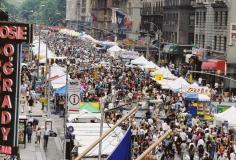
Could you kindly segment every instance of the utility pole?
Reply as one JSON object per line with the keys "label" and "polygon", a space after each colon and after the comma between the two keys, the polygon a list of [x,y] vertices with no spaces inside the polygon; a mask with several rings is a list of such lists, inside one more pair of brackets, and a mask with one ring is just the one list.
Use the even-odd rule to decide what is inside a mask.
{"label": "utility pole", "polygon": [[40,53],[41,39],[40,41],[41,37],[40,35],[41,35],[40,23],[39,25],[39,43],[38,50],[37,63],[37,81],[39,78],[39,72],[40,58]]}
{"label": "utility pole", "polygon": [[[101,116],[100,129],[100,138],[103,134],[103,126],[104,120],[103,122],[104,116],[104,105],[105,97],[102,97],[100,103],[101,109],[100,107],[101,112]],[[98,160],[101,160],[102,152],[102,141],[99,142],[99,147]]]}
{"label": "utility pole", "polygon": [[161,48],[160,50],[161,46],[161,32],[159,29],[158,34],[158,64],[160,67],[161,63]]}
{"label": "utility pole", "polygon": [[150,41],[150,34],[147,34],[147,45],[146,54],[146,58],[149,59],[150,57],[149,45]]}

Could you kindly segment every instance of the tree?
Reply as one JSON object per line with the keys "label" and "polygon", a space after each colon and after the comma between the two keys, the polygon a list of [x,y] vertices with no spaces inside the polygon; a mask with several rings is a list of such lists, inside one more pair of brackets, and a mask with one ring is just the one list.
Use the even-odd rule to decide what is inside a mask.
{"label": "tree", "polygon": [[17,15],[23,19],[30,23],[38,24],[51,25],[56,25],[62,23],[65,18],[66,6],[66,0],[24,0],[20,6],[19,7],[19,3],[14,2],[18,0],[7,0],[12,2],[13,3],[7,3],[4,1],[5,6],[6,10],[8,10],[15,13],[10,13],[10,15]]}

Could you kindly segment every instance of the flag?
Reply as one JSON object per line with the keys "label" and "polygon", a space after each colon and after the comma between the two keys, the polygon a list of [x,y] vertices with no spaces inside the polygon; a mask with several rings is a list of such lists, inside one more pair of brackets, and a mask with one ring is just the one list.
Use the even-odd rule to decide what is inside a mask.
{"label": "flag", "polygon": [[124,22],[125,14],[122,13],[118,11],[116,11],[116,16],[117,20],[118,28],[122,28],[124,26]]}
{"label": "flag", "polygon": [[116,148],[115,149],[107,159],[108,160],[131,160],[131,127],[129,127],[123,138]]}
{"label": "flag", "polygon": [[92,13],[92,18],[93,22],[97,22],[97,17],[93,14]]}

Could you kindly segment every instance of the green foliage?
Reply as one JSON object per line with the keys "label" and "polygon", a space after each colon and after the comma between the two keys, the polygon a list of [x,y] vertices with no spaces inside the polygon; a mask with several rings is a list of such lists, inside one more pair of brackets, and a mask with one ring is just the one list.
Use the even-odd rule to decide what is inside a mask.
{"label": "green foliage", "polygon": [[5,7],[9,10],[16,11],[18,11],[17,12],[13,14],[17,14],[19,18],[20,17],[28,22],[36,24],[41,24],[48,25],[48,26],[61,24],[64,22],[66,9],[66,0],[21,0],[21,3],[17,3],[16,1],[20,2],[18,1],[20,0],[7,0],[9,1],[8,6]]}

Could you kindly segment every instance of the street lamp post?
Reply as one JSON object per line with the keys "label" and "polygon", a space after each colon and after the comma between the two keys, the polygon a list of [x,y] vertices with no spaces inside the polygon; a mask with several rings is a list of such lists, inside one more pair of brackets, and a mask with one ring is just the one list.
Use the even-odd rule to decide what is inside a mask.
{"label": "street lamp post", "polygon": [[[161,45],[160,47],[161,36],[162,32],[161,31],[155,23],[147,21],[144,21],[144,23],[148,23],[156,27],[157,31],[155,31],[155,39],[157,35],[158,37],[158,64],[160,67],[160,60],[161,56],[160,54],[161,50],[160,49]],[[147,46],[147,53],[149,57],[149,45],[150,41],[149,39]],[[148,35],[149,37],[149,34]]]}

